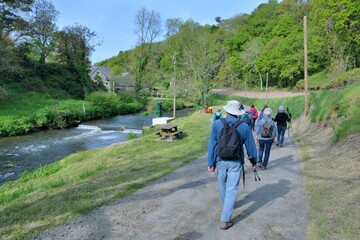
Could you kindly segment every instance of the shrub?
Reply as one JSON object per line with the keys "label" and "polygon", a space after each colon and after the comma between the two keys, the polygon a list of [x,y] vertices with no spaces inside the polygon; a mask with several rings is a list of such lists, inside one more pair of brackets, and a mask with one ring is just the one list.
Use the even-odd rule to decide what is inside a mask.
{"label": "shrub", "polygon": [[110,116],[119,112],[120,100],[120,98],[115,93],[111,92],[94,92],[87,96],[86,95],[86,100],[90,101],[94,106],[102,109],[104,113],[108,114]]}
{"label": "shrub", "polygon": [[124,103],[131,103],[135,101],[135,97],[132,93],[128,92],[120,92],[116,94],[118,95],[121,102]]}

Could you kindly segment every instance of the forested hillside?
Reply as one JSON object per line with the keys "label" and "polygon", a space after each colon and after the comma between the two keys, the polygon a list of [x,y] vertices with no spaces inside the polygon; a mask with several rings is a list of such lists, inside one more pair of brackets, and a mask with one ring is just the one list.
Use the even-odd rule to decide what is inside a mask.
{"label": "forested hillside", "polygon": [[[360,36],[360,1],[354,0],[341,0],[337,1],[319,0],[284,0],[280,2],[271,0],[267,3],[259,5],[251,14],[237,14],[242,8],[234,1],[234,17],[229,19],[216,18],[217,24],[203,26],[193,20],[184,20],[176,18],[166,20],[164,31],[166,39],[160,42],[146,44],[151,44],[152,48],[146,48],[142,45],[130,51],[120,51],[118,55],[99,63],[102,65],[111,67],[113,75],[117,75],[116,80],[134,79],[143,88],[158,88],[162,94],[171,96],[172,89],[170,82],[176,73],[177,94],[181,96],[203,104],[211,89],[222,87],[228,87],[243,89],[246,83],[248,87],[264,90],[267,76],[270,87],[286,88],[290,89],[303,87],[304,51],[304,16],[307,16],[308,34],[308,65],[309,75],[320,73],[321,78],[330,81],[339,74],[358,67],[360,62],[359,54]],[[141,70],[141,79],[137,78]],[[173,59],[176,52],[176,63]]]}
{"label": "forested hillside", "polygon": [[[119,84],[125,81],[134,85],[136,94],[149,92],[150,89],[156,89],[161,96],[172,96],[173,92],[172,81],[175,76],[177,97],[187,99],[204,106],[212,88],[227,87],[238,89],[249,88],[265,90],[265,80],[268,79],[270,87],[294,89],[301,89],[303,85],[304,39],[304,15],[308,20],[308,42],[309,76],[316,74],[329,81],[339,74],[359,67],[360,23],[360,2],[356,0],[341,0],[337,1],[319,0],[269,0],[268,3],[259,5],[251,14],[241,14],[241,4],[234,2],[234,17],[227,19],[217,16],[215,25],[202,25],[191,19],[171,18],[162,23],[161,16],[154,10],[140,8],[135,17],[135,26],[138,39],[136,48],[126,51],[120,51],[118,55],[97,64],[110,67],[113,80]],[[90,81],[88,74],[90,66],[89,57],[97,45],[96,34],[87,27],[76,24],[59,29],[56,24],[59,14],[50,0],[19,0],[17,1],[0,1],[0,103],[9,100],[13,91],[33,91],[81,99],[89,92],[101,89],[101,84],[97,85]],[[160,36],[165,36],[164,40],[156,41]]]}

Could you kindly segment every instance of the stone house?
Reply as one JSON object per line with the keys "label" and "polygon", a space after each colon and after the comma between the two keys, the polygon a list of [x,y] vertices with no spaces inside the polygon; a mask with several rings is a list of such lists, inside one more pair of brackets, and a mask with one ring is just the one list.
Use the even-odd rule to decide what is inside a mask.
{"label": "stone house", "polygon": [[93,65],[95,66],[91,66],[89,75],[94,82],[98,82],[101,81],[108,91],[111,91],[112,87],[111,88],[110,73],[110,68],[101,66],[97,66]]}

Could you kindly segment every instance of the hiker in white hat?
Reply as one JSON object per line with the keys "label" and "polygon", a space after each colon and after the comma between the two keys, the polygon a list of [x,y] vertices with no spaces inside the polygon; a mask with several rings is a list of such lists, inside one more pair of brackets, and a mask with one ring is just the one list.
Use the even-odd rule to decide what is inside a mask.
{"label": "hiker in white hat", "polygon": [[[226,117],[214,122],[211,131],[208,146],[208,170],[212,175],[216,169],[217,174],[218,188],[222,205],[223,206],[220,218],[220,229],[226,230],[233,225],[231,219],[239,189],[239,185],[241,172],[244,161],[244,151],[243,144],[245,144],[249,158],[254,170],[256,170],[256,155],[257,157],[256,145],[250,127],[245,123],[239,121],[238,116],[243,115],[244,111],[240,109],[240,102],[233,100],[227,102],[227,105],[222,107],[227,113]],[[231,134],[232,137],[236,136],[235,141],[238,137],[239,139],[233,148],[237,149],[235,157],[232,156],[224,158],[221,151],[218,150],[223,148],[223,142],[219,139],[223,139],[221,134],[222,130],[226,126],[236,126],[235,131],[239,132],[239,136],[236,134]],[[231,131],[231,132],[235,133],[237,132]]]}

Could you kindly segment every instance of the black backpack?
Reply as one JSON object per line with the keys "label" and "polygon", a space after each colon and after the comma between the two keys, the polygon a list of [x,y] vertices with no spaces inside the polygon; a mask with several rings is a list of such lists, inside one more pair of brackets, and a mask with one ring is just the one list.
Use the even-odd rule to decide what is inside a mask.
{"label": "black backpack", "polygon": [[221,118],[221,122],[222,122],[224,126],[220,133],[220,135],[217,142],[217,154],[221,159],[228,160],[238,160],[240,157],[241,149],[242,145],[240,142],[240,135],[236,128],[242,122],[238,119],[235,123],[230,126],[227,122],[225,118]]}
{"label": "black backpack", "polygon": [[272,127],[271,122],[267,121],[265,121],[262,125],[260,135],[261,133],[261,137],[268,138],[272,136]]}
{"label": "black backpack", "polygon": [[221,118],[222,114],[220,113],[218,116],[215,112],[215,120],[217,120]]}

